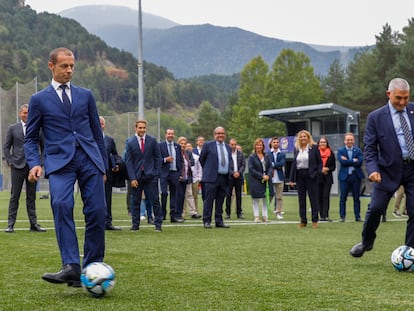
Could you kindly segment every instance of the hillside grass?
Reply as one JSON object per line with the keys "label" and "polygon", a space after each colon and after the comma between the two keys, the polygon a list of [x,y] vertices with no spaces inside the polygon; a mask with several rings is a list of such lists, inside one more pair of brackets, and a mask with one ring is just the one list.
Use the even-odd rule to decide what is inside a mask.
{"label": "hillside grass", "polygon": [[[143,223],[139,232],[129,232],[130,220],[126,210],[124,194],[114,194],[113,213],[114,225],[122,227],[123,231],[111,231],[106,234],[107,247],[105,261],[115,269],[117,278],[115,288],[111,294],[101,299],[94,299],[80,288],[71,288],[61,284],[50,284],[41,279],[42,273],[59,271],[61,265],[54,232],[51,212],[48,199],[37,200],[38,222],[48,229],[47,233],[30,233],[23,199],[20,206],[15,234],[0,233],[1,257],[0,274],[0,310],[242,310],[406,310],[414,308],[413,294],[409,290],[414,274],[397,272],[390,263],[390,253],[404,241],[406,219],[397,219],[392,216],[392,206],[388,211],[388,221],[380,226],[374,249],[359,259],[349,256],[349,248],[360,239],[362,224],[352,221],[352,197],[348,201],[348,221],[344,223],[337,222],[320,224],[318,229],[297,227],[298,220],[297,197],[293,195],[284,195],[285,221],[276,220],[272,213],[270,224],[253,224],[251,201],[247,195],[243,197],[244,220],[230,219],[231,229],[203,229],[201,220],[190,220],[178,225],[165,222],[162,234],[154,232],[153,227]],[[7,228],[7,210],[9,193],[3,191],[0,195],[0,230]],[[80,197],[77,196],[75,211],[80,245],[84,234]],[[338,197],[331,197],[331,219],[338,220]],[[364,214],[369,198],[362,198]]]}

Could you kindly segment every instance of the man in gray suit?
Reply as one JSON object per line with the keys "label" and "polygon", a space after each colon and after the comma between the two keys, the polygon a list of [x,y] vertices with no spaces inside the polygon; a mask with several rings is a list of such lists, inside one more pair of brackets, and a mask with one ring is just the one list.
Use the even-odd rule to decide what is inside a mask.
{"label": "man in gray suit", "polygon": [[26,204],[29,220],[31,225],[30,230],[37,232],[45,232],[46,230],[40,226],[37,222],[35,203],[36,195],[36,187],[37,183],[32,183],[28,182],[28,178],[29,168],[27,164],[23,147],[24,143],[25,132],[28,113],[28,104],[24,104],[20,106],[19,111],[20,121],[10,126],[8,130],[6,140],[3,147],[4,154],[8,165],[10,166],[11,172],[11,182],[12,186],[11,191],[11,196],[9,202],[8,226],[5,232],[8,233],[13,233],[18,209],[19,201],[24,181],[26,183]]}

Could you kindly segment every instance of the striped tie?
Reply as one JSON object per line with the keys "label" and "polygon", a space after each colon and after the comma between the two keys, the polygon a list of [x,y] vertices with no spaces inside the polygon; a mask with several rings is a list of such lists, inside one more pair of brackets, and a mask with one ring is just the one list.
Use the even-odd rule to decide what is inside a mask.
{"label": "striped tie", "polygon": [[412,134],[410,131],[408,124],[403,114],[405,112],[403,111],[399,111],[399,115],[400,119],[401,127],[402,128],[408,152],[409,158],[414,160],[414,142]]}

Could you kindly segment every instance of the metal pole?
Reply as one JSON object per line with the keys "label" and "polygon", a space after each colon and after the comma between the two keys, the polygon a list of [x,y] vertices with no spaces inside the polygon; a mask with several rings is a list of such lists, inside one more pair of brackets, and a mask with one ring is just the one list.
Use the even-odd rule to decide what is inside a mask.
{"label": "metal pole", "polygon": [[16,107],[16,122],[19,122],[19,117],[18,108],[19,96],[18,81],[16,81],[16,99],[15,103]]}
{"label": "metal pole", "polygon": [[141,0],[139,0],[138,17],[138,72],[138,119],[144,119],[144,95],[143,74],[143,58],[142,35],[142,19]]}
{"label": "metal pole", "polygon": [[157,135],[158,133],[158,141],[160,141],[161,137],[160,119],[160,107],[158,107],[157,110],[157,118],[158,124],[157,129],[158,131]]}

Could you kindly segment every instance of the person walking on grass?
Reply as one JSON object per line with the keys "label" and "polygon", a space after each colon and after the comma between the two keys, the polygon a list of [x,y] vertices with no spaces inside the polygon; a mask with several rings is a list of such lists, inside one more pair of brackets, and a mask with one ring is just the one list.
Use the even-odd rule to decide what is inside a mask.
{"label": "person walking on grass", "polygon": [[381,217],[385,212],[390,200],[398,188],[403,185],[406,196],[406,204],[408,217],[404,245],[414,247],[414,136],[414,104],[409,102],[410,90],[409,84],[404,78],[395,78],[390,81],[387,92],[388,102],[383,106],[368,114],[364,137],[364,158],[369,180],[374,183],[370,203],[366,214],[361,236],[361,241],[353,246],[350,251],[350,255],[354,257],[361,257],[365,252],[373,249],[377,230],[381,221]]}

